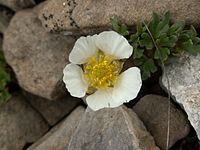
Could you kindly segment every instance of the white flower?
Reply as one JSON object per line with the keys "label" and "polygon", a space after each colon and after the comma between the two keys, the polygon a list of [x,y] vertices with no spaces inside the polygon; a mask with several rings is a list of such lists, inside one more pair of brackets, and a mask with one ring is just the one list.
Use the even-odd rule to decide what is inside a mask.
{"label": "white flower", "polygon": [[69,60],[71,63],[66,66],[63,71],[64,75],[63,80],[66,85],[66,87],[72,96],[80,98],[86,96],[86,101],[88,105],[91,109],[96,110],[107,107],[117,107],[121,105],[125,102],[128,102],[136,97],[140,89],[142,84],[140,70],[136,67],[132,67],[121,73],[123,65],[123,59],[127,59],[131,56],[133,51],[132,47],[124,37],[113,31],[106,31],[96,35],[84,37],[80,37],[76,42],[69,56]]}

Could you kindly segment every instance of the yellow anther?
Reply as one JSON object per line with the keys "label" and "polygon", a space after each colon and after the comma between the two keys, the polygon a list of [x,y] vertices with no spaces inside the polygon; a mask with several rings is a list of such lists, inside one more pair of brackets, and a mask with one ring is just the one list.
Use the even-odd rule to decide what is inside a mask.
{"label": "yellow anther", "polygon": [[100,51],[99,51],[97,55],[98,56],[91,57],[85,65],[84,63],[84,74],[86,79],[90,86],[88,92],[92,91],[94,91],[90,89],[103,89],[105,88],[114,86],[122,69],[122,62],[114,60],[111,56],[105,55]]}

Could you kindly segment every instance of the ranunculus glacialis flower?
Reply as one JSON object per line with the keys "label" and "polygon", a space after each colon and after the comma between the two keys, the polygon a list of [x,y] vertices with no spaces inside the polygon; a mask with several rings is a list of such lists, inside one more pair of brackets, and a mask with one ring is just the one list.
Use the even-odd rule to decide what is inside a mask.
{"label": "ranunculus glacialis flower", "polygon": [[63,80],[69,92],[72,96],[81,98],[86,96],[86,101],[89,107],[94,110],[98,110],[102,108],[113,107],[117,107],[121,105],[125,102],[128,102],[136,97],[140,89],[142,84],[140,70],[136,67],[132,67],[123,72],[122,71],[124,59],[128,58],[132,55],[133,51],[132,47],[124,37],[113,31],[105,31],[97,35],[90,36],[84,37],[80,37],[76,42],[69,56],[70,64],[66,65],[63,71],[64,75]]}

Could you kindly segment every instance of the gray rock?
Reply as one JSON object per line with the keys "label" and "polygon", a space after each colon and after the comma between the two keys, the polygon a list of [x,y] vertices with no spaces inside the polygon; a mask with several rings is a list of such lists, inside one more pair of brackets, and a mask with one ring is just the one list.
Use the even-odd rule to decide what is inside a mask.
{"label": "gray rock", "polygon": [[66,150],[65,147],[69,145],[68,144],[72,135],[77,127],[78,124],[85,110],[82,106],[79,106],[62,122],[49,131],[47,134],[38,141],[31,146],[28,150]]}
{"label": "gray rock", "polygon": [[6,59],[8,63],[13,69],[17,77],[20,86],[27,91],[33,94],[52,100],[57,99],[65,95],[67,91],[62,81],[63,69],[68,62],[68,56],[73,45],[75,41],[73,37],[69,37],[50,33],[44,30],[36,14],[34,12],[36,11],[28,9],[30,10],[26,10],[17,12],[11,21],[9,26],[4,34],[4,40],[3,47]]}
{"label": "gray rock", "polygon": [[11,18],[12,18],[12,17],[14,13],[10,10],[2,6],[0,6],[0,33],[4,33],[5,29],[7,28]]}
{"label": "gray rock", "polygon": [[4,105],[1,105],[0,108],[0,146],[1,150],[22,150],[25,145],[25,144],[34,142],[42,136],[48,130],[48,126],[47,124],[38,113],[34,110],[32,108],[25,100],[21,95],[13,95],[11,99]]}
{"label": "gray rock", "polygon": [[[161,149],[165,150],[166,146],[167,136],[167,129],[168,123],[167,125],[168,117],[168,102],[169,102],[168,98],[156,95],[147,95],[140,99],[140,100],[133,108],[133,109],[141,120],[142,120],[145,125],[147,129],[152,135],[154,138],[156,143]],[[186,137],[190,130],[189,122],[188,122],[186,117],[183,113],[183,112],[176,108],[173,103],[170,103],[171,112],[170,115],[170,136],[169,147],[173,146],[177,141],[185,137]]]}
{"label": "gray rock", "polygon": [[0,51],[2,51],[2,47],[3,39],[2,35],[0,33]]}
{"label": "gray rock", "polygon": [[146,130],[143,124],[132,110],[125,107],[120,107],[116,108],[102,109],[95,112],[88,108],[79,124],[79,125],[70,142],[67,150],[144,150],[146,149],[151,150],[155,150],[159,149],[155,145],[153,138]]}
{"label": "gray rock", "polygon": [[[178,59],[172,60],[171,61],[166,67],[166,74],[168,75],[170,86],[170,91],[175,101],[177,101],[183,108],[186,112],[188,116],[189,121],[196,131],[199,139],[200,139],[200,64],[199,66],[200,58],[200,54],[196,56],[193,56],[185,54],[183,56]],[[161,83],[161,87],[162,85],[166,90],[167,84],[167,82],[166,77],[162,77]]]}
{"label": "gray rock", "polygon": [[29,94],[28,96],[27,96],[30,103],[36,110],[42,114],[42,115],[47,121],[51,126],[53,125],[59,121],[66,115],[70,113],[80,102],[80,99],[69,96],[55,101],[49,101],[43,98],[35,96]]}
{"label": "gray rock", "polygon": [[200,22],[199,13],[200,15],[200,2],[196,0],[161,0],[131,0],[127,1],[115,0],[70,0],[49,0],[45,7],[41,9],[39,17],[42,22],[43,26],[49,31],[53,31],[58,32],[63,31],[67,31],[68,35],[71,32],[91,32],[91,29],[95,29],[99,31],[100,30],[107,29],[111,26],[110,21],[111,16],[118,16],[122,21],[128,25],[132,25],[136,24],[140,20],[149,21],[152,15],[152,12],[156,12],[162,15],[164,11],[169,10],[173,13],[172,20],[178,19],[187,21],[185,23],[196,25],[194,26],[199,26]]}
{"label": "gray rock", "polygon": [[6,6],[14,11],[16,11],[26,8],[31,7],[35,5],[35,1],[33,0],[0,0],[0,4]]}

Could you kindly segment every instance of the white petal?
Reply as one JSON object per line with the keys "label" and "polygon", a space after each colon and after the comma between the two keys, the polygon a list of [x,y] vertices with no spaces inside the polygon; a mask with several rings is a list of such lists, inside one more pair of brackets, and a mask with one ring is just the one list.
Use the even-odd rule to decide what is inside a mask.
{"label": "white petal", "polygon": [[84,64],[88,59],[89,58],[95,55],[96,54],[97,54],[98,49],[95,44],[95,39],[97,35],[92,35],[94,36],[81,37],[76,41],[74,46],[69,56],[69,61],[75,64]]}
{"label": "white petal", "polygon": [[95,92],[95,93],[91,95],[86,98],[86,101],[89,107],[95,111],[103,108],[111,108],[120,106],[123,103],[116,103],[112,98],[113,89],[111,88],[104,90],[99,90]]}
{"label": "white petal", "polygon": [[97,47],[101,50],[106,54],[113,56],[116,59],[121,59],[128,58],[132,55],[133,49],[132,47],[124,37],[113,31],[105,31],[101,33],[100,33],[95,40]]}
{"label": "white petal", "polygon": [[113,89],[113,93],[112,97],[116,104],[117,103],[121,103],[128,102],[136,97],[137,97],[137,95],[140,90],[142,83],[141,76],[139,68],[135,67],[131,67],[120,75],[120,78],[118,82],[114,87]]}
{"label": "white petal", "polygon": [[77,97],[84,97],[88,88],[88,85],[84,78],[82,69],[78,66],[74,64],[69,64],[64,68],[63,73],[64,73],[63,80],[66,86],[66,87],[72,96]]}

